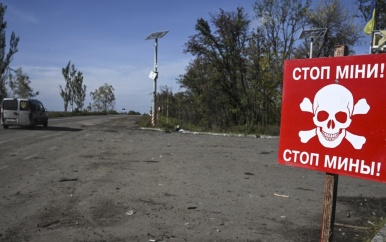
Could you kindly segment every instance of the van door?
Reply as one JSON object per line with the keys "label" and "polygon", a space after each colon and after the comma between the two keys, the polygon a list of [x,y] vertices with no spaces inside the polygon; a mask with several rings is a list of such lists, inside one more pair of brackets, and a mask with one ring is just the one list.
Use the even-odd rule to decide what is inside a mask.
{"label": "van door", "polygon": [[39,123],[45,125],[47,124],[48,116],[46,112],[46,110],[43,105],[40,101],[38,101],[40,108],[40,119]]}
{"label": "van door", "polygon": [[44,113],[44,108],[41,102],[36,100],[32,100],[34,101],[30,101],[32,102],[36,109],[34,113],[35,117],[34,115],[36,121],[36,125],[38,125],[43,124],[44,120],[43,111]]}
{"label": "van door", "polygon": [[29,125],[30,123],[30,102],[27,100],[20,100],[19,98],[19,125]]}
{"label": "van door", "polygon": [[6,124],[15,125],[18,123],[19,114],[18,109],[18,100],[16,99],[4,99],[2,105],[2,123]]}

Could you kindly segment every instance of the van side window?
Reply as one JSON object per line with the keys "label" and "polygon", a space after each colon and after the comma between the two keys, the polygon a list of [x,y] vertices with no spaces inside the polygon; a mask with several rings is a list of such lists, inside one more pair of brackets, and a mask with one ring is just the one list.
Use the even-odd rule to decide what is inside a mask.
{"label": "van side window", "polygon": [[14,111],[18,110],[18,100],[16,99],[12,99],[14,100],[4,100],[2,106],[3,106],[3,110],[14,110]]}
{"label": "van side window", "polygon": [[29,103],[30,102],[21,100],[20,103],[20,111],[28,111],[29,107]]}

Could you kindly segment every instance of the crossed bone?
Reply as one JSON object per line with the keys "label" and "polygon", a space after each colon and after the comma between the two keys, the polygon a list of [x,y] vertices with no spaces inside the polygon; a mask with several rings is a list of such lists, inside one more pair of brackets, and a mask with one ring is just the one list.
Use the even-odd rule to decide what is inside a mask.
{"label": "crossed bone", "polygon": [[[355,149],[361,149],[363,145],[366,141],[366,139],[364,136],[360,136],[353,134],[346,130],[345,138],[348,140]],[[352,115],[363,114],[367,114],[368,110],[369,112],[370,107],[367,103],[366,99],[362,98],[364,99],[360,99],[354,106],[354,109]],[[299,132],[299,136],[301,140],[302,143],[306,143],[312,138],[317,135],[316,132],[317,128],[314,128],[314,129],[302,131]],[[305,97],[300,105],[301,110],[305,112],[309,112],[313,113],[313,105],[309,99]]]}

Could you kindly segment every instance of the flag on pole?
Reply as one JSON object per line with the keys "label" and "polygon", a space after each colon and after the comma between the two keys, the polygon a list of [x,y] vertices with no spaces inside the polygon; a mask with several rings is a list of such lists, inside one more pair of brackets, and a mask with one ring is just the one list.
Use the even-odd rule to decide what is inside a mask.
{"label": "flag on pole", "polygon": [[376,4],[376,0],[374,0],[371,11],[370,14],[371,12],[370,18],[364,28],[364,32],[368,35],[372,34],[371,33],[374,29],[375,24],[376,8],[375,10]]}

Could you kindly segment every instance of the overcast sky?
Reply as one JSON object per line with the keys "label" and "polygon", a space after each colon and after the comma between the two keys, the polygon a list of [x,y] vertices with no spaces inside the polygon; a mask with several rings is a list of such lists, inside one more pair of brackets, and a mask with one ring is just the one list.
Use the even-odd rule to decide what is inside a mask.
{"label": "overcast sky", "polygon": [[[188,54],[183,53],[184,45],[191,35],[195,34],[195,24],[199,18],[210,19],[210,13],[218,13],[220,8],[226,11],[233,11],[239,6],[243,7],[253,20],[253,4],[256,0],[170,0],[159,1],[153,0],[64,0],[58,1],[48,0],[1,0],[7,7],[5,18],[8,24],[6,31],[8,36],[13,30],[20,39],[18,47],[19,51],[14,57],[10,67],[14,69],[21,67],[30,78],[32,88],[40,93],[38,97],[45,105],[48,110],[63,111],[63,101],[59,94],[59,85],[65,85],[61,70],[70,60],[84,76],[84,83],[87,87],[86,107],[90,101],[89,93],[105,83],[111,84],[115,88],[116,104],[116,110],[120,112],[123,108],[149,114],[152,100],[153,82],[148,76],[154,65],[154,40],[144,40],[150,33],[167,30],[170,32],[159,40],[158,51],[158,92],[160,86],[169,86],[174,93],[180,91],[176,78],[184,73],[185,69],[192,57]],[[356,54],[363,54],[369,48],[365,47],[360,49]],[[10,41],[7,37],[7,46]]]}

